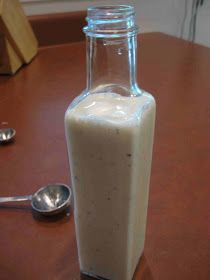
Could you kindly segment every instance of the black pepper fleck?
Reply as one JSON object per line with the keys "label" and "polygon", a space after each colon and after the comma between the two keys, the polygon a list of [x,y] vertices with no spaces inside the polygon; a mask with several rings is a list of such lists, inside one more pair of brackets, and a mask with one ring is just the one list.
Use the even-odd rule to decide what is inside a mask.
{"label": "black pepper fleck", "polygon": [[74,178],[77,182],[79,180],[78,177],[79,176],[74,176]]}
{"label": "black pepper fleck", "polygon": [[100,156],[96,159],[99,160],[103,160],[102,156]]}
{"label": "black pepper fleck", "polygon": [[129,153],[125,154],[128,156],[126,157],[131,157],[131,154]]}
{"label": "black pepper fleck", "polygon": [[120,131],[117,127],[115,131],[116,131],[116,134],[119,134],[120,132]]}

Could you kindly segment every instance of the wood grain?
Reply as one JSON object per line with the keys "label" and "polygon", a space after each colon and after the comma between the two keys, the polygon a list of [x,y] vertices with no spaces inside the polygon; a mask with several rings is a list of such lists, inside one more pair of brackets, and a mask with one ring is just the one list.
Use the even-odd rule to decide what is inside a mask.
{"label": "wood grain", "polygon": [[28,20],[25,15],[21,5],[18,0],[0,0],[0,30],[5,36],[17,54],[24,63],[29,63],[35,55],[37,51],[38,44]]}
{"label": "wood grain", "polygon": [[0,74],[13,74],[22,66],[22,62],[7,39],[4,35],[0,34]]}

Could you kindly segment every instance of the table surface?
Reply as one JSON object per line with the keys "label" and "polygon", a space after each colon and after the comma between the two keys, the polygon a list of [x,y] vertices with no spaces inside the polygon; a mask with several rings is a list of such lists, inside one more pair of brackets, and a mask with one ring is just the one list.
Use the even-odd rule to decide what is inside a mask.
{"label": "table surface", "polygon": [[[180,279],[199,280],[210,280],[210,229],[209,218],[210,190],[209,186],[210,168],[210,49],[159,33],[142,34],[139,41],[139,50],[138,63],[139,67],[138,78],[140,86],[153,94],[157,102],[157,113],[155,137],[146,240],[144,253],[137,268],[134,279],[141,280],[176,280]],[[70,180],[63,122],[65,110],[71,101],[85,86],[85,43],[81,42],[39,49],[39,53],[32,63],[22,69],[13,77],[4,76],[0,77],[0,127],[12,126],[17,130],[16,140],[13,144],[0,146],[0,196],[21,195],[35,192],[39,186],[54,182],[70,184]],[[43,218],[32,212],[27,204],[7,204],[0,206],[0,280],[36,280],[83,280],[88,278],[80,275],[76,245],[73,216],[71,209],[62,215],[54,218]]]}

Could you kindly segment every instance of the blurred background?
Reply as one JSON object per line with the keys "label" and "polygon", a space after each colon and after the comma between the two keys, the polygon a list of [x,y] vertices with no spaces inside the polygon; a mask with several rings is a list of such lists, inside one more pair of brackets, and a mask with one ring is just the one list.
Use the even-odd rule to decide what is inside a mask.
{"label": "blurred background", "polygon": [[126,1],[122,0],[100,0],[96,1],[72,0],[20,0],[27,15],[38,15],[59,13],[86,10],[89,5],[130,4],[136,7],[136,18],[141,32],[151,32],[158,31],[198,43],[210,47],[210,0],[135,0]]}

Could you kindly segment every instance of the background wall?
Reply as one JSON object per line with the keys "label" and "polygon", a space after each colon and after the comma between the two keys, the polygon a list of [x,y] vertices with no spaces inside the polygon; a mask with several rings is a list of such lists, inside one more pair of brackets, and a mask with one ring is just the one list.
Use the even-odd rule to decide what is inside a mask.
{"label": "background wall", "polygon": [[200,43],[198,44],[203,44],[210,47],[210,0],[206,0],[204,3],[204,4],[198,11],[197,18],[196,31],[195,38],[195,42]]}
{"label": "background wall", "polygon": [[[55,13],[70,11],[85,10],[88,6],[92,5],[115,4],[130,4],[135,5],[137,22],[140,27],[141,32],[147,32],[158,31],[186,39],[191,37],[189,33],[192,16],[192,8],[194,0],[126,0],[100,0],[96,1],[72,0],[20,0],[22,3],[27,15]],[[210,0],[204,0],[204,4],[198,11],[195,41],[196,42],[210,46]]]}

